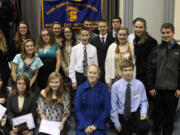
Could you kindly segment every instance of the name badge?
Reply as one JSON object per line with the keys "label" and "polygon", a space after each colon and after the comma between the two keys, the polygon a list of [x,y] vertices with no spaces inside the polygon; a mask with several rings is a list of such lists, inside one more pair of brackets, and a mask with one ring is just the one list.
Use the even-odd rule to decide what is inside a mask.
{"label": "name badge", "polygon": [[31,66],[31,69],[34,70],[37,68],[35,66]]}
{"label": "name badge", "polygon": [[137,98],[141,95],[137,93],[135,95],[134,93],[134,98]]}

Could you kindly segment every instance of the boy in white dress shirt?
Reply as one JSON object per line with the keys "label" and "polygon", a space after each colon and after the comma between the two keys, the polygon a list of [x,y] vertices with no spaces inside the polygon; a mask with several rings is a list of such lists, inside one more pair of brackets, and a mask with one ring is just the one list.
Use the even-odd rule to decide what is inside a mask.
{"label": "boy in white dress shirt", "polygon": [[97,51],[95,47],[88,42],[90,37],[90,30],[87,28],[82,28],[80,31],[80,43],[73,47],[71,52],[70,61],[69,72],[69,76],[71,79],[72,83],[72,87],[75,91],[77,87],[77,86],[84,82],[86,79],[85,72],[86,74],[86,69],[88,65],[94,64],[98,65],[97,56]]}

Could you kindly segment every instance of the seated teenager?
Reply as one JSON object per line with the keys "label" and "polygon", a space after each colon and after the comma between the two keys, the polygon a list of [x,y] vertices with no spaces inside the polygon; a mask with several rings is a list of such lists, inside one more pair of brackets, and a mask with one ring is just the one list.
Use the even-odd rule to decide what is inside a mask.
{"label": "seated teenager", "polygon": [[77,126],[76,135],[104,135],[106,134],[106,130],[105,121],[109,115],[110,113],[111,107],[110,98],[110,94],[108,91],[108,87],[103,83],[99,81],[98,81],[100,73],[99,67],[98,66],[93,64],[93,65],[88,66],[87,73],[87,77],[88,79],[78,87],[76,95],[75,104],[75,110],[77,121]]}
{"label": "seated teenager", "polygon": [[[0,105],[4,106],[5,108],[6,104],[7,98],[10,91],[10,89],[11,88],[7,87],[5,81],[6,83],[4,76],[3,77],[1,73],[0,76]],[[9,127],[9,124],[7,120],[7,116],[5,113],[4,115],[0,121],[0,133],[2,133],[6,134],[4,133],[8,134],[7,131]]]}
{"label": "seated teenager", "polygon": [[134,78],[133,77],[133,72],[134,66],[132,62],[128,61],[124,61],[121,66],[122,76],[122,78],[117,81],[112,85],[111,94],[111,103],[112,107],[111,114],[111,118],[117,131],[120,135],[130,135],[134,132],[138,135],[147,135],[149,127],[148,123],[147,122],[147,115],[148,103],[145,88],[142,82]]}
{"label": "seated teenager", "polygon": [[[66,133],[64,126],[70,114],[70,101],[69,94],[64,91],[64,87],[62,78],[60,74],[56,72],[52,72],[49,77],[48,80],[48,84],[46,88],[42,90],[40,96],[38,100],[38,112],[40,115],[41,119],[49,120],[53,121],[57,121],[61,122],[61,126],[59,127],[61,131],[61,135],[65,135]],[[42,134],[44,133],[39,133]]]}
{"label": "seated teenager", "polygon": [[8,117],[12,126],[12,130],[10,131],[10,135],[17,135],[21,134],[26,135],[33,135],[33,131],[26,128],[27,129],[21,129],[17,127],[14,127],[12,123],[12,119],[19,116],[25,115],[31,113],[32,113],[33,117],[35,116],[35,107],[36,105],[34,96],[31,94],[30,85],[30,80],[24,75],[19,75],[16,80],[14,89],[11,95],[9,95],[7,102],[7,111]]}

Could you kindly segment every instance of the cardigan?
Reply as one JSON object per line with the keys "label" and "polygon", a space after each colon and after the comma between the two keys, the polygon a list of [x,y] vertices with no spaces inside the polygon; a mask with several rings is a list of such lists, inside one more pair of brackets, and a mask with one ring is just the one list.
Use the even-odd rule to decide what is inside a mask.
{"label": "cardigan", "polygon": [[[115,52],[117,45],[115,42],[111,44],[108,49],[105,63],[105,79],[106,83],[111,83],[111,79],[115,79]],[[131,51],[131,48],[130,49]]]}

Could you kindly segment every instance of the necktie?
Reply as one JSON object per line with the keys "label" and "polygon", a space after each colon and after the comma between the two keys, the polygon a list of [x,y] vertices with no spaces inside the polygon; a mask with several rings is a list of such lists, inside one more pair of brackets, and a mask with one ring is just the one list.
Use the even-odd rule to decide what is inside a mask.
{"label": "necktie", "polygon": [[125,102],[124,113],[124,117],[126,121],[130,119],[131,115],[131,90],[129,82],[127,85],[126,93]]}
{"label": "necktie", "polygon": [[84,48],[84,54],[83,67],[83,73],[85,77],[86,75],[86,70],[88,65],[87,60],[87,56],[86,45]]}
{"label": "necktie", "polygon": [[103,46],[105,45],[105,38],[103,37],[101,37],[101,41]]}
{"label": "necktie", "polygon": [[172,48],[173,44],[169,44],[168,47],[169,50]]}

